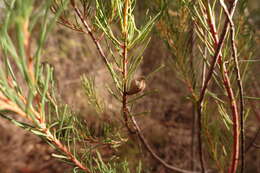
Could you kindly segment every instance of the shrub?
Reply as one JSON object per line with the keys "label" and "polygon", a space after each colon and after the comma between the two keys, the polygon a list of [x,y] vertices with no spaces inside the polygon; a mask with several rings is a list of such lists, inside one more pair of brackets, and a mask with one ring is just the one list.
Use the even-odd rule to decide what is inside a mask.
{"label": "shrub", "polygon": [[[245,13],[246,1],[213,1],[199,0],[195,2],[187,0],[176,2],[166,0],[149,2],[153,8],[143,23],[139,26],[136,16],[135,9],[137,2],[133,0],[90,1],[84,0],[48,0],[40,2],[32,0],[12,0],[5,3],[4,15],[0,33],[1,52],[0,86],[0,103],[1,117],[9,120],[16,125],[40,137],[58,151],[51,155],[74,166],[73,172],[131,172],[127,162],[104,161],[97,147],[103,145],[115,148],[125,143],[128,137],[121,137],[136,135],[153,158],[169,170],[180,172],[196,172],[197,168],[194,163],[191,171],[168,164],[151,147],[136,119],[138,115],[146,114],[148,112],[135,112],[134,106],[143,98],[156,92],[145,90],[148,80],[164,66],[160,66],[144,76],[139,74],[138,70],[143,60],[143,55],[150,40],[149,36],[154,26],[158,34],[167,46],[171,56],[167,65],[172,68],[189,91],[189,99],[194,108],[193,123],[192,164],[196,160],[195,155],[198,151],[201,173],[209,169],[217,169],[219,173],[227,170],[231,173],[236,173],[241,160],[241,173],[245,168],[245,141],[244,134],[246,119],[250,107],[245,104],[244,84],[251,79],[248,75],[251,68],[250,64],[253,50],[252,32],[248,28],[247,17]],[[90,37],[112,80],[112,85],[103,88],[119,103],[117,111],[121,116],[116,118],[121,119],[126,132],[112,124],[104,124],[101,135],[97,137],[91,132],[91,128],[83,117],[75,115],[71,109],[60,100],[57,94],[53,67],[41,60],[49,32],[57,22],[74,32],[78,32]],[[81,76],[83,89],[90,105],[92,105],[98,114],[103,115],[105,105],[102,101],[102,95],[97,92],[94,79],[89,76]],[[23,117],[25,121],[18,121],[13,114]],[[141,172],[141,161],[135,172]],[[205,164],[205,157],[210,159],[210,165]]]}

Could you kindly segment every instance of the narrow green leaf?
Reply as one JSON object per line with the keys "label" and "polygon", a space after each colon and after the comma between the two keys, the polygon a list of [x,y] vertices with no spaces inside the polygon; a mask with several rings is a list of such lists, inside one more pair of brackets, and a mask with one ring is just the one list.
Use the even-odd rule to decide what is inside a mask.
{"label": "narrow green leaf", "polygon": [[38,136],[41,136],[46,137],[48,136],[44,133],[38,130],[36,130],[32,129],[31,132]]}
{"label": "narrow green leaf", "polygon": [[53,152],[52,156],[59,159],[69,159],[67,156],[63,155],[55,154]]}
{"label": "narrow green leaf", "polygon": [[260,97],[246,96],[242,96],[246,99],[256,100],[260,100]]}

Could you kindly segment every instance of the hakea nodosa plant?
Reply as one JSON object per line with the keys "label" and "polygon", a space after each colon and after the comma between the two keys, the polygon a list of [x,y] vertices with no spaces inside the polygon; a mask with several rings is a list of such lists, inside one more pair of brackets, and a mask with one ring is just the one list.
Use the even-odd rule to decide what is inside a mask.
{"label": "hakea nodosa plant", "polygon": [[[220,143],[223,149],[227,147],[222,141],[211,141],[220,134],[214,134],[208,122],[209,109],[206,103],[212,101],[217,104],[217,109],[221,117],[219,119],[226,124],[228,129],[232,127],[232,139],[228,139],[233,143],[229,154],[231,159],[227,169],[229,173],[237,172],[239,161],[239,153],[241,153],[241,172],[244,171],[244,118],[245,107],[244,103],[242,79],[237,50],[236,40],[235,11],[237,7],[238,0],[226,1],[214,1],[200,0],[195,2],[186,0],[178,2],[160,1],[158,12],[140,27],[136,25],[134,12],[136,1],[132,0],[114,0],[108,1],[98,0],[94,2],[86,0],[47,0],[39,4],[32,0],[13,0],[5,3],[5,14],[3,23],[0,29],[1,56],[0,85],[0,104],[1,116],[41,137],[60,153],[52,156],[71,163],[75,166],[74,172],[115,172],[119,169],[130,170],[126,165],[120,168],[113,167],[108,163],[103,163],[101,154],[89,148],[95,148],[95,144],[102,145],[111,145],[124,143],[124,140],[113,138],[117,135],[111,136],[110,142],[98,141],[88,132],[87,124],[71,112],[68,107],[60,104],[55,95],[55,83],[53,79],[53,69],[50,65],[41,63],[43,49],[49,32],[56,22],[74,31],[85,34],[91,38],[113,81],[113,86],[107,89],[110,93],[122,106],[117,110],[122,116],[124,125],[130,135],[137,135],[144,146],[153,158],[169,170],[186,173],[198,171],[194,166],[192,171],[179,168],[168,163],[161,158],[150,145],[145,136],[135,117],[138,113],[132,111],[131,107],[144,97],[153,93],[145,90],[146,82],[151,75],[160,69],[156,69],[146,76],[140,76],[137,71],[140,67],[143,58],[143,54],[150,40],[149,36],[155,23],[159,34],[166,42],[181,76],[181,80],[185,83],[190,93],[197,117],[193,128],[198,128],[197,138],[198,144],[198,152],[201,172],[207,172],[204,156],[203,143],[207,144],[219,171],[224,171],[227,165],[221,165],[214,149]],[[100,105],[95,89],[94,83],[91,78],[83,77],[82,81],[85,92],[91,103],[100,111],[104,105]],[[217,86],[219,91],[225,92],[225,98],[221,99],[210,89],[210,82]],[[23,122],[15,120],[12,115],[14,113],[27,119]],[[235,68],[235,75],[228,69]],[[194,64],[200,65],[204,68],[196,68]],[[238,85],[238,91],[235,91],[234,87]],[[194,56],[203,57],[198,60]],[[37,28],[39,23],[43,27]],[[228,117],[230,112],[232,120]],[[35,39],[37,44],[33,46]],[[229,160],[225,156],[223,160]],[[238,109],[238,99],[240,105]],[[194,139],[192,145],[195,146]],[[199,41],[195,42],[196,37]],[[142,171],[138,168],[137,172]]]}

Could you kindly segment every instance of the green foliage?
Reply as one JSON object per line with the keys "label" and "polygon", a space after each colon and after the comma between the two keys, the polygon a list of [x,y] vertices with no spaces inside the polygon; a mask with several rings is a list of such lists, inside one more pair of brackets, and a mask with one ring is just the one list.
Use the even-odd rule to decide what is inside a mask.
{"label": "green foliage", "polygon": [[88,103],[94,107],[96,109],[97,113],[102,113],[104,108],[103,108],[104,106],[98,98],[100,98],[97,95],[95,88],[95,83],[94,79],[88,78],[84,76],[82,78],[82,84],[86,95],[88,99]]}
{"label": "green foliage", "polygon": [[[0,84],[0,97],[2,117],[27,130],[40,137],[57,150],[57,154],[53,153],[52,156],[65,162],[75,166],[74,172],[116,172],[121,169],[125,172],[130,172],[126,162],[122,164],[116,163],[112,165],[103,161],[101,155],[97,152],[99,144],[117,147],[126,139],[121,138],[120,135],[111,131],[108,126],[104,125],[104,132],[105,138],[98,141],[92,136],[91,132],[83,119],[75,115],[66,105],[62,105],[56,96],[55,84],[53,74],[53,67],[48,64],[41,64],[42,51],[46,42],[48,34],[51,30],[54,24],[58,19],[72,29],[83,32],[78,20],[79,16],[72,18],[69,16],[72,11],[69,5],[82,5],[84,12],[84,18],[87,14],[91,3],[87,3],[87,1],[81,1],[76,3],[72,1],[54,1],[50,0],[38,3],[32,0],[15,0],[5,3],[5,17],[0,32],[1,36],[0,38],[1,48],[3,55],[1,59]],[[96,1],[96,13],[95,24],[107,37],[114,44],[116,49],[120,49],[123,39],[114,37],[111,24],[116,17],[121,25],[122,33],[129,32],[128,43],[129,49],[137,44],[142,44],[145,40],[153,25],[158,15],[150,20],[141,30],[137,29],[135,25],[133,12],[134,6],[134,2],[130,2],[130,6],[127,17],[129,25],[126,29],[124,25],[125,20],[124,5],[124,1],[112,1],[104,4],[100,1]],[[95,89],[94,80],[83,76],[82,81],[84,90],[90,104],[94,106],[98,113],[102,113],[104,106],[98,98]],[[123,83],[121,74],[116,72],[113,62],[108,61],[105,57],[107,67],[112,77],[119,92],[123,92]],[[135,59],[133,55],[131,66],[131,74],[134,74],[141,61],[145,46]],[[9,112],[15,113],[27,119],[29,123],[20,122],[14,119]],[[121,68],[122,62],[116,60],[118,64],[118,68]],[[75,20],[75,24],[68,22],[65,20]],[[36,41],[36,47],[31,46]],[[141,171],[139,166],[137,172]],[[18,72],[13,70],[18,68]]]}
{"label": "green foliage", "polygon": [[[194,108],[198,109],[198,102],[202,105],[202,109],[197,113],[202,115],[198,121],[203,121],[202,126],[199,133],[206,139],[206,144],[209,148],[209,152],[214,160],[220,172],[224,171],[228,165],[223,163],[227,162],[227,157],[231,157],[232,149],[231,145],[235,141],[227,137],[224,141],[220,139],[223,134],[235,135],[231,133],[234,125],[234,115],[232,112],[232,105],[235,102],[243,105],[243,96],[239,98],[239,84],[237,84],[238,79],[236,69],[240,69],[239,73],[243,76],[241,83],[246,83],[248,78],[250,80],[250,63],[240,63],[237,67],[234,59],[232,59],[233,53],[233,45],[226,41],[232,40],[231,32],[223,36],[225,29],[229,27],[227,23],[227,18],[221,5],[218,1],[202,1],[204,0],[194,1],[185,0],[180,2],[167,1],[169,9],[165,10],[162,19],[157,27],[160,35],[165,41],[172,54],[172,59],[171,63],[174,67],[174,72],[179,73],[179,77],[187,87],[193,100],[198,100],[194,104]],[[251,39],[253,32],[249,29],[248,21],[245,13],[247,6],[247,1],[238,1],[238,9],[233,18],[236,30],[235,35],[235,42],[238,52],[239,62],[251,59],[254,49],[252,45],[255,41]],[[219,45],[222,38],[225,40],[222,49],[220,48],[219,59],[215,66],[212,59],[216,54]],[[211,69],[213,69],[212,74],[213,81],[210,86],[205,85],[205,81],[211,74]],[[236,92],[235,100],[229,102],[230,96],[230,90]],[[228,87],[227,79],[229,75],[231,83]],[[204,99],[203,91],[206,87],[206,96]],[[246,115],[241,115],[240,120]]]}
{"label": "green foliage", "polygon": [[[243,96],[239,82],[245,83],[251,80],[249,73],[254,49],[253,33],[245,13],[247,6],[245,1],[239,1],[237,15],[223,11],[226,4],[222,1],[213,1],[199,0],[195,2],[190,0],[176,1],[165,0],[149,2],[154,5],[154,15],[146,18],[144,22],[137,21],[135,10],[138,4],[137,0],[112,0],[108,1],[100,0],[91,1],[83,0],[48,0],[39,2],[35,0],[10,0],[5,2],[4,17],[0,27],[0,48],[1,52],[0,63],[0,116],[5,119],[43,139],[57,151],[51,156],[74,166],[73,172],[111,173],[122,172],[141,172],[141,161],[135,170],[125,161],[118,160],[111,156],[108,161],[103,158],[100,146],[104,146],[110,149],[117,149],[128,140],[125,133],[121,128],[121,124],[116,128],[105,122],[100,126],[102,132],[100,136],[94,134],[89,122],[75,113],[57,97],[56,87],[53,67],[47,63],[42,63],[43,51],[47,42],[48,36],[56,22],[70,29],[90,36],[113,82],[110,86],[103,84],[120,105],[116,111],[116,114],[122,115],[123,124],[129,133],[136,133],[142,143],[155,159],[169,169],[182,172],[189,172],[170,165],[163,161],[152,149],[146,140],[134,116],[148,113],[150,111],[134,112],[132,108],[141,99],[155,92],[139,90],[131,96],[128,92],[132,84],[140,75],[138,71],[144,59],[144,53],[150,41],[149,35],[155,25],[159,35],[164,41],[171,55],[167,65],[171,67],[188,89],[192,103],[199,116],[199,139],[203,141],[207,147],[211,160],[220,172],[224,172],[228,166],[228,161],[232,154],[232,144],[237,139],[232,130],[237,123],[234,119],[238,103],[243,103]],[[101,117],[105,114],[106,106],[97,92],[94,78],[83,76],[81,80],[84,91],[89,103]],[[161,65],[142,78],[146,80],[165,66]],[[13,116],[14,113],[24,118],[25,122],[16,120]],[[243,125],[243,117],[247,117],[240,108],[242,125]],[[248,96],[244,98],[259,100],[259,98]],[[235,48],[238,50],[239,59],[238,63]]]}

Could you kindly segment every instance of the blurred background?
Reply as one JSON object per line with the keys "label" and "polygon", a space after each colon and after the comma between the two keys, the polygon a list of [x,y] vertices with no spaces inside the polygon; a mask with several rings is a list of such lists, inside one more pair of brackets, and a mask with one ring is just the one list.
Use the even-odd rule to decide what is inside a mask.
{"label": "blurred background", "polygon": [[[179,167],[188,168],[190,167],[192,131],[192,120],[193,108],[191,103],[187,97],[189,93],[183,83],[167,64],[169,64],[170,53],[162,40],[159,36],[155,27],[154,31],[151,36],[151,41],[144,55],[144,61],[139,72],[140,74],[145,75],[162,64],[166,66],[147,81],[147,90],[157,90],[158,92],[143,99],[136,109],[149,111],[149,115],[138,117],[139,122],[144,130],[145,135],[156,151],[164,160]],[[75,32],[57,24],[49,36],[44,52],[43,61],[49,63],[54,67],[58,94],[61,99],[71,107],[73,111],[86,119],[98,135],[100,125],[104,121],[117,121],[113,117],[118,116],[118,105],[104,89],[104,81],[111,81],[109,76],[92,42],[87,35]],[[62,173],[68,172],[69,166],[51,157],[53,149],[39,138],[15,126],[4,119],[0,119],[0,173]],[[169,172],[151,158],[147,152],[142,148],[140,142],[138,146],[130,141],[120,148],[116,154],[128,160],[130,164],[136,164],[138,159],[144,160],[144,168],[152,172],[165,173]],[[106,105],[104,116],[100,117],[89,105],[87,100],[84,96],[80,78],[83,74],[95,77],[95,81],[98,91],[104,100]],[[259,0],[250,0],[248,10],[249,21],[255,33],[256,46],[253,58],[260,60],[260,4]],[[246,146],[250,146],[250,142],[254,139],[260,146],[260,135],[255,134],[259,133],[260,121],[255,115],[260,115],[260,107],[259,102],[255,101],[255,108],[249,118],[248,126],[246,128]],[[249,147],[246,153],[246,173],[260,172],[260,152],[259,148]],[[249,85],[245,87],[252,87],[256,97],[260,97],[260,76],[259,62],[252,67],[256,85]],[[137,9],[142,14],[146,11],[150,1],[146,1],[138,1]],[[0,18],[3,14],[1,12],[2,2],[0,2]]]}

